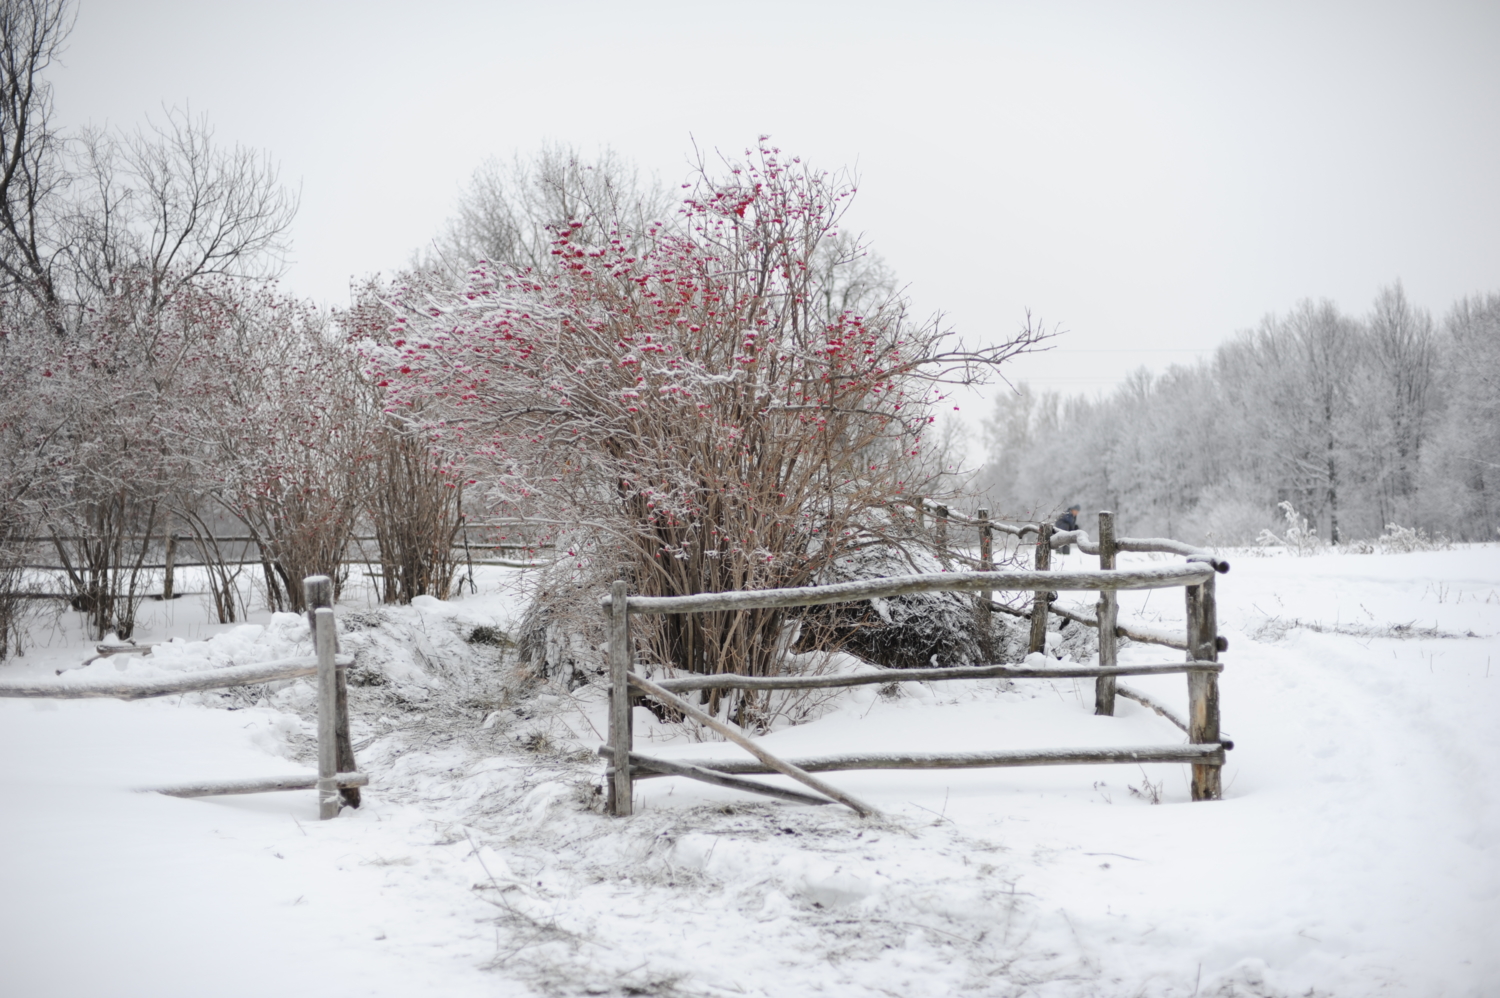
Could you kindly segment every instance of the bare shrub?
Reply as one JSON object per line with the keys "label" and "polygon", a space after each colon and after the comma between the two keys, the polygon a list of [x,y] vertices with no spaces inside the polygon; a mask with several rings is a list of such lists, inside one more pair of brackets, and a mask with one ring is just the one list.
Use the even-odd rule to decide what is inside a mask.
{"label": "bare shrub", "polygon": [[16,503],[4,502],[0,507],[0,661],[22,650],[23,624],[29,596],[33,595],[34,587],[28,583],[25,573],[25,547],[22,541],[26,524]]}
{"label": "bare shrub", "polygon": [[447,600],[459,562],[454,553],[454,543],[463,525],[462,500],[465,481],[435,450],[426,433],[390,421],[374,435],[374,456],[367,469],[370,480],[365,511],[375,533],[379,551],[382,602],[407,604],[417,595],[430,595]]}
{"label": "bare shrub", "polygon": [[1130,795],[1153,805],[1161,805],[1164,786],[1164,781],[1151,782],[1143,768],[1141,786],[1127,785],[1127,789]]}
{"label": "bare shrub", "polygon": [[100,639],[112,630],[127,638],[134,628],[135,611],[154,575],[145,562],[177,490],[191,473],[194,426],[179,401],[199,388],[213,350],[215,308],[212,297],[188,290],[157,308],[149,305],[149,277],[138,275],[118,280],[115,292],[83,320],[72,338],[61,342],[33,322],[10,335],[5,360],[24,378],[19,390],[28,412],[7,443],[13,459],[30,461],[33,477],[30,499],[60,558],[73,591],[74,606],[87,614],[91,631]]}
{"label": "bare shrub", "polygon": [[1375,539],[1374,543],[1377,549],[1384,553],[1406,553],[1418,551],[1445,550],[1452,546],[1448,538],[1440,534],[1430,538],[1426,531],[1419,528],[1404,527],[1398,524],[1392,523],[1387,525],[1381,536]]}
{"label": "bare shrub", "polygon": [[231,623],[243,618],[248,612],[239,584],[244,567],[237,552],[227,549],[214,530],[214,519],[196,503],[178,505],[176,516],[187,525],[209,589],[209,594],[219,623]]}
{"label": "bare shrub", "polygon": [[70,511],[68,526],[79,533],[61,534],[52,528],[53,543],[75,592],[73,606],[87,615],[91,631],[99,640],[113,632],[123,639],[133,635],[136,611],[146,594],[147,573],[142,572],[160,507],[156,501],[141,501],[123,486],[112,495],[84,496]]}
{"label": "bare shrub", "polygon": [[216,338],[214,393],[197,398],[193,415],[201,438],[199,474],[204,496],[237,519],[252,537],[261,557],[261,572],[267,603],[273,609],[300,612],[306,608],[300,582],[305,576],[323,574],[334,579],[336,597],[346,577],[345,555],[365,501],[365,472],[376,415],[365,398],[354,356],[331,331],[326,316],[306,303],[285,298],[264,287],[238,285],[225,287],[221,336]]}
{"label": "bare shrub", "polygon": [[1282,511],[1284,523],[1283,533],[1278,535],[1269,529],[1263,529],[1257,539],[1257,544],[1262,547],[1275,546],[1284,546],[1288,551],[1304,556],[1317,553],[1325,549],[1326,545],[1305,517],[1301,516],[1290,501],[1283,501],[1277,504]]}

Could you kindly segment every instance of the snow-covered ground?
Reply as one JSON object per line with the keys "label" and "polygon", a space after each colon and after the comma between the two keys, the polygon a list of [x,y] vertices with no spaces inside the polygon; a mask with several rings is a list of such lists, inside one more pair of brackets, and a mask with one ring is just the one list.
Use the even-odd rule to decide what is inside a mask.
{"label": "snow-covered ground", "polygon": [[[513,675],[506,652],[486,639],[513,624],[517,599],[494,586],[449,605],[422,599],[412,608],[341,607],[344,648],[359,655],[352,694],[360,767],[373,775],[361,809],[318,823],[313,792],[184,800],[131,792],[141,784],[310,770],[310,683],[147,701],[0,701],[0,996],[655,994],[666,995],[1490,995],[1500,987],[1500,613],[1500,547],[1472,546],[1416,554],[1238,557],[1219,583],[1224,727],[1233,739],[1222,802],[1189,804],[1185,766],[832,773],[827,778],[884,810],[885,820],[862,820],[842,808],[785,806],[673,778],[641,781],[635,818],[599,814],[601,689],[552,689]],[[1117,718],[1094,718],[1089,686],[1065,680],[908,684],[892,697],[867,686],[822,705],[818,720],[775,730],[766,745],[791,756],[877,748],[946,749],[1178,743],[1181,733],[1153,713],[1122,699]],[[183,638],[149,658],[108,659],[71,676],[259,660],[306,651],[305,626],[289,614],[237,627],[210,626],[194,599],[147,605],[141,639]],[[49,675],[81,663],[89,646],[67,614],[37,621],[28,654],[0,668],[0,676]],[[739,751],[662,728],[641,709],[637,741],[664,755],[710,757]],[[1123,596],[1127,617],[1180,628],[1180,590]],[[1175,707],[1186,706],[1179,675],[1131,681]],[[1180,654],[1136,644],[1121,652],[1126,661],[1168,660]]]}

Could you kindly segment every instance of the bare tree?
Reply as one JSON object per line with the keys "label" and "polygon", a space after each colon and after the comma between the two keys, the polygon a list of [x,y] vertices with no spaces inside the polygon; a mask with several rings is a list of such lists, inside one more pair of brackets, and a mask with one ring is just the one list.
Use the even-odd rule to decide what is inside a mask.
{"label": "bare tree", "polygon": [[178,109],[166,109],[164,124],[151,124],[122,138],[100,130],[88,130],[74,142],[72,165],[76,175],[70,225],[69,258],[78,286],[74,296],[85,303],[107,296],[121,273],[146,274],[150,281],[149,307],[159,307],[177,288],[211,275],[254,279],[277,276],[282,266],[286,235],[298,207],[298,198],[279,183],[279,170],[267,154],[238,145],[226,148],[215,142],[209,121]]}
{"label": "bare tree", "polygon": [[560,227],[580,222],[589,241],[608,241],[610,233],[645,234],[651,223],[665,218],[674,208],[668,194],[654,179],[642,178],[636,168],[607,147],[591,158],[567,145],[546,145],[529,158],[517,154],[508,164],[491,158],[477,169],[459,200],[457,212],[426,254],[419,254],[418,266],[433,266],[459,276],[481,260],[508,270],[527,269],[546,274],[557,268],[553,242]]}
{"label": "bare tree", "polygon": [[1367,327],[1374,360],[1375,397],[1366,406],[1379,414],[1382,425],[1374,436],[1384,453],[1377,475],[1380,491],[1382,523],[1411,522],[1412,505],[1418,484],[1418,459],[1428,435],[1437,356],[1436,330],[1430,313],[1411,307],[1399,282],[1379,292]]}
{"label": "bare tree", "polygon": [[52,125],[52,92],[44,73],[59,53],[72,24],[64,0],[0,0],[0,296],[14,308],[23,296],[32,307],[51,317],[49,323],[56,330],[59,301],[56,270],[63,245],[57,223],[68,178],[62,163],[64,142]]}
{"label": "bare tree", "polygon": [[1474,540],[1495,540],[1500,534],[1500,293],[1470,296],[1455,303],[1444,324],[1437,382],[1441,386],[1440,409],[1432,452],[1424,454],[1420,465],[1430,477],[1431,492],[1423,506],[1448,523],[1457,536]]}
{"label": "bare tree", "polygon": [[68,137],[53,125],[51,88],[44,76],[73,25],[66,0],[0,0],[0,297],[14,310],[24,299],[56,335],[78,327],[86,309],[97,309],[122,279],[148,275],[148,307],[159,309],[177,288],[206,276],[265,277],[278,273],[289,227],[297,209],[297,197],[281,185],[276,165],[261,151],[216,143],[208,120],[178,109],[166,109],[163,121],[123,135],[96,128]]}

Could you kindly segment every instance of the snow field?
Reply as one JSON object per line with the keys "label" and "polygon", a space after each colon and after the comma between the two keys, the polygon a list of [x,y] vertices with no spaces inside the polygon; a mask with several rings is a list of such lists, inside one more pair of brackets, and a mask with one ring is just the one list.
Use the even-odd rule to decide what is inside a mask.
{"label": "snow field", "polygon": [[[500,652],[462,640],[473,626],[514,620],[514,598],[483,594],[454,603],[342,613],[343,641],[367,675],[353,691],[360,766],[374,777],[365,808],[319,824],[312,792],[195,800],[131,794],[127,787],[191,777],[278,774],[310,760],[310,699],[301,680],[234,698],[203,695],[133,703],[0,701],[0,953],[5,995],[175,995],[321,991],[329,994],[1486,995],[1500,978],[1493,928],[1500,913],[1496,707],[1500,707],[1500,549],[1479,546],[1395,556],[1232,557],[1233,571],[1219,580],[1224,728],[1233,738],[1222,803],[1188,804],[1186,767],[1164,765],[828,774],[830,780],[884,809],[886,821],[862,821],[842,808],[785,806],[670,777],[638,782],[638,816],[622,822],[597,813],[602,691],[531,688],[507,677]],[[1095,718],[1087,682],[905,684],[894,698],[863,687],[826,704],[818,720],[767,735],[767,747],[790,756],[879,748],[946,749],[1180,743],[1175,727],[1128,700],[1113,718]],[[143,639],[191,630],[227,662],[298,654],[296,620],[259,618],[254,628],[184,628],[182,607]],[[678,757],[732,756],[738,749],[664,728],[638,710],[637,748]],[[1181,591],[1123,594],[1123,613],[1148,623],[1181,627]],[[60,631],[5,673],[46,670],[81,658],[77,638]],[[1184,677],[1137,677],[1129,683],[1182,710]],[[90,668],[163,669],[189,648]],[[1121,652],[1126,661],[1168,661],[1181,653],[1136,644]]]}

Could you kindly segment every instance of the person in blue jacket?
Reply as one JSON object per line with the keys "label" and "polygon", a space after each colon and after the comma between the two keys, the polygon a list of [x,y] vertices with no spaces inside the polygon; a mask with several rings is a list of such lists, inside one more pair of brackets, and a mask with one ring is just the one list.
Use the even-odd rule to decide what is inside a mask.
{"label": "person in blue jacket", "polygon": [[[1068,507],[1066,512],[1056,520],[1054,526],[1057,531],[1074,531],[1078,529],[1077,515],[1081,507],[1075,504]],[[1060,554],[1069,554],[1071,550],[1071,545],[1065,545],[1058,549]]]}

